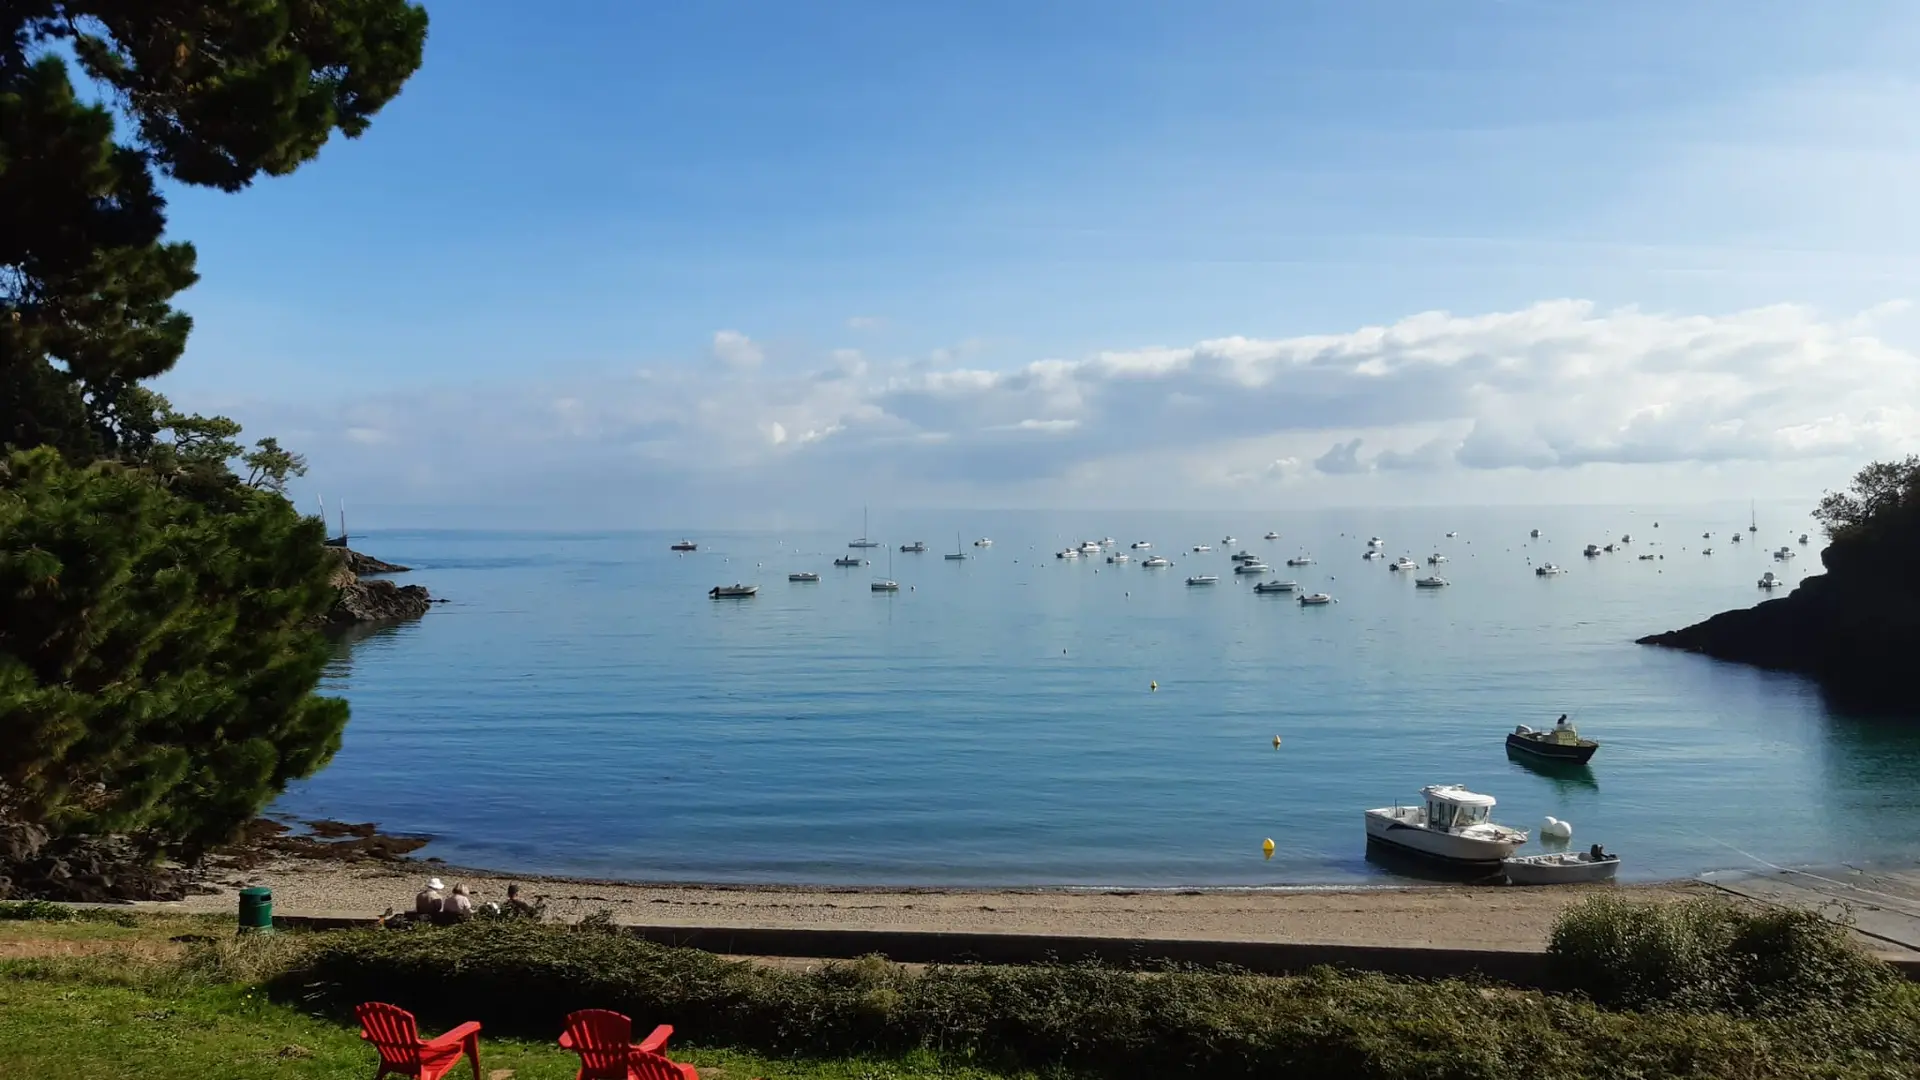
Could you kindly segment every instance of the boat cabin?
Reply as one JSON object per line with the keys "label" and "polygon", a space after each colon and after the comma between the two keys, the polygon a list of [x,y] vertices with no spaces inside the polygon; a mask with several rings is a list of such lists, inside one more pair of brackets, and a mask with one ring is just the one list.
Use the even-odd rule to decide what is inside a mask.
{"label": "boat cabin", "polygon": [[1430,786],[1422,790],[1426,800],[1426,818],[1428,826],[1435,829],[1458,830],[1489,822],[1492,808],[1497,804],[1494,797],[1473,792],[1456,785]]}

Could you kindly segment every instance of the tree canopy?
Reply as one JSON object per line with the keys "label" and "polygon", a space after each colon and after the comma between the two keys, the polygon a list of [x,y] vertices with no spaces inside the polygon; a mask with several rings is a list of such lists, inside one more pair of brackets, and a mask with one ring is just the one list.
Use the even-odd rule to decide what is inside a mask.
{"label": "tree canopy", "polygon": [[297,514],[283,496],[287,480],[304,472],[305,460],[266,437],[245,448],[233,420],[182,414],[143,384],[180,360],[193,325],[173,301],[197,280],[193,246],[168,236],[163,180],[237,193],[260,176],[286,175],[314,157],[335,133],[357,137],[420,65],[427,14],[408,0],[8,0],[0,5],[0,822],[32,822],[63,833],[133,832],[158,846],[191,850],[221,840],[293,780],[322,766],[340,742],[347,705],[314,695],[327,650],[314,628],[331,600],[322,524]]}
{"label": "tree canopy", "polygon": [[1911,455],[1902,460],[1870,463],[1856,474],[1848,491],[1825,493],[1814,512],[1814,517],[1835,541],[1850,539],[1891,524],[1896,520],[1920,512],[1920,457]]}

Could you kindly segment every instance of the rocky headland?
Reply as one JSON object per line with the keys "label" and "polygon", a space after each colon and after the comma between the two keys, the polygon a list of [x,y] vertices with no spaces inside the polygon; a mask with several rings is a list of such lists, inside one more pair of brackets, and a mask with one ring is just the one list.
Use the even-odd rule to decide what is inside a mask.
{"label": "rocky headland", "polygon": [[407,572],[409,567],[384,562],[343,547],[330,547],[328,551],[337,559],[331,582],[336,591],[336,598],[324,621],[331,628],[343,628],[361,624],[398,621],[421,617],[434,601],[424,586],[400,585],[384,577],[368,577],[362,575],[382,575]]}
{"label": "rocky headland", "polygon": [[1876,466],[1872,469],[1907,469],[1875,490],[1865,485],[1871,469],[1856,481],[1859,497],[1829,496],[1820,516],[1832,506],[1842,526],[1834,530],[1832,543],[1819,554],[1826,573],[1807,577],[1789,594],[1748,608],[1723,612],[1692,626],[1639,638],[1639,643],[1683,650],[1733,662],[1806,674],[1819,682],[1837,706],[1868,711],[1920,713],[1920,681],[1907,666],[1920,658],[1920,489],[1920,473],[1912,459],[1897,466]]}

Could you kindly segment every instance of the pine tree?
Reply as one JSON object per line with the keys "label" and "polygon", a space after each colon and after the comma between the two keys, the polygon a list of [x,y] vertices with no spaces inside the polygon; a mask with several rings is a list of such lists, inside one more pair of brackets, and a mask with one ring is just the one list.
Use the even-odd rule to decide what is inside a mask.
{"label": "pine tree", "polygon": [[[237,193],[260,176],[286,175],[313,158],[335,132],[357,137],[420,64],[426,12],[406,0],[8,0],[0,5],[0,822],[35,822],[56,834],[130,833],[162,848],[191,851],[222,840],[293,780],[319,769],[339,745],[347,705],[314,694],[327,649],[312,627],[331,599],[321,523],[299,516],[282,496],[286,478],[304,471],[304,461],[268,437],[245,451],[232,420],[182,415],[141,383],[169,370],[183,355],[192,323],[172,299],[197,280],[193,246],[167,238],[161,178]],[[75,69],[104,92],[97,103],[75,92]]]}

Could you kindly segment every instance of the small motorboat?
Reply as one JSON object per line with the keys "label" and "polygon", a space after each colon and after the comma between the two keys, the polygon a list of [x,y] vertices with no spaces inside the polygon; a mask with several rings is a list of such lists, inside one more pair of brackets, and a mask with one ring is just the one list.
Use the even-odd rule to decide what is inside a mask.
{"label": "small motorboat", "polygon": [[1445,538],[1456,538],[1458,535],[1457,531],[1449,531],[1445,533]]}
{"label": "small motorboat", "polygon": [[1171,561],[1162,556],[1154,555],[1142,561],[1140,565],[1144,568],[1160,568],[1167,567],[1172,565]]}
{"label": "small motorboat", "polygon": [[1389,565],[1389,569],[1395,571],[1410,571],[1417,570],[1418,564],[1406,556],[1402,556]]}
{"label": "small motorboat", "polygon": [[1538,731],[1526,725],[1519,725],[1506,736],[1506,745],[1511,750],[1554,761],[1579,764],[1589,762],[1600,745],[1597,741],[1581,738],[1575,727],[1563,715],[1549,731]]}
{"label": "small motorboat", "polygon": [[1567,852],[1511,857],[1501,860],[1501,868],[1510,882],[1516,885],[1544,885],[1615,881],[1620,863],[1618,855],[1602,852],[1596,856],[1594,849],[1583,852]]}
{"label": "small motorboat", "polygon": [[1368,543],[1369,547],[1382,547],[1384,542],[1379,536],[1374,536],[1369,538]]}
{"label": "small motorboat", "polygon": [[726,599],[749,598],[757,594],[759,586],[736,583],[732,585],[715,586],[710,591],[709,596],[715,599]]}
{"label": "small motorboat", "polygon": [[1231,555],[1230,558],[1234,563],[1259,561],[1260,557],[1244,549]]}
{"label": "small motorboat", "polygon": [[1212,585],[1217,583],[1220,579],[1215,575],[1194,575],[1186,578],[1186,585],[1191,586]]}
{"label": "small motorboat", "polygon": [[1106,561],[1110,564],[1123,564],[1131,561],[1131,557],[1123,552],[1107,556]]}
{"label": "small motorboat", "polygon": [[1131,543],[1130,548],[1137,550],[1147,550],[1152,548],[1151,542],[1142,540]]}
{"label": "small motorboat", "polygon": [[1384,558],[1384,554],[1379,549],[1369,548],[1363,555],[1363,560],[1374,560]]}
{"label": "small motorboat", "polygon": [[1737,532],[1730,534],[1730,541],[1737,544],[1742,542],[1742,535]]}
{"label": "small motorboat", "polygon": [[1757,587],[1764,590],[1771,590],[1782,586],[1786,583],[1769,570],[1757,581]]}
{"label": "small motorboat", "polygon": [[1583,555],[1590,558],[1597,557],[1602,553],[1602,549],[1597,545],[1589,543],[1583,550]]}
{"label": "small motorboat", "polygon": [[885,579],[872,582],[870,586],[871,590],[875,592],[897,592],[900,587],[897,582],[890,579]]}
{"label": "small motorboat", "polygon": [[1490,816],[1496,798],[1471,791],[1459,785],[1430,785],[1422,789],[1423,805],[1371,809],[1364,812],[1368,841],[1389,844],[1417,854],[1454,863],[1492,866],[1500,863],[1528,841],[1528,832],[1491,822]]}
{"label": "small motorboat", "polygon": [[1702,539],[1711,539],[1711,532],[1704,532],[1700,535]]}
{"label": "small motorboat", "polygon": [[973,542],[973,546],[983,548],[993,546],[993,539],[982,537]]}
{"label": "small motorboat", "polygon": [[912,543],[900,545],[899,550],[902,553],[925,553],[928,549],[923,541],[916,541]]}
{"label": "small motorboat", "polygon": [[1190,550],[1195,553],[1202,553],[1209,552],[1213,550],[1210,545],[1202,544],[1192,546],[1194,547]]}
{"label": "small motorboat", "polygon": [[1554,576],[1564,574],[1565,570],[1552,563],[1546,563],[1534,569],[1537,576]]}
{"label": "small motorboat", "polygon": [[1710,547],[1706,547],[1702,549],[1702,554],[1709,556],[1713,554],[1713,549]]}
{"label": "small motorboat", "polygon": [[1230,535],[1223,537],[1221,544],[1224,546],[1230,546],[1238,542],[1236,538]]}
{"label": "small motorboat", "polygon": [[1271,573],[1271,567],[1264,563],[1257,561],[1242,562],[1237,564],[1234,569],[1234,573],[1246,575]]}
{"label": "small motorboat", "polygon": [[1104,550],[1102,544],[1097,541],[1084,541],[1079,549],[1080,553],[1086,555],[1098,555]]}
{"label": "small motorboat", "polygon": [[1638,556],[1638,561],[1651,561],[1656,558],[1656,554],[1642,554]]}
{"label": "small motorboat", "polygon": [[1541,535],[1541,531],[1537,528],[1530,530],[1530,538],[1538,539]]}
{"label": "small motorboat", "polygon": [[1098,543],[1104,548],[1109,548],[1113,547],[1118,543],[1115,538],[1109,536],[1101,539]]}
{"label": "small motorboat", "polygon": [[691,540],[683,540],[670,545],[670,550],[677,552],[690,552],[697,551],[698,545]]}
{"label": "small motorboat", "polygon": [[1415,586],[1422,588],[1438,588],[1450,586],[1450,582],[1446,579],[1437,575],[1431,575],[1426,577],[1416,578]]}
{"label": "small motorboat", "polygon": [[1067,548],[1055,553],[1055,557],[1059,559],[1076,559],[1080,557],[1080,553],[1078,549],[1072,548]]}
{"label": "small motorboat", "polygon": [[1300,555],[1286,559],[1286,565],[1293,567],[1311,565],[1314,561],[1310,556]]}
{"label": "small motorboat", "polygon": [[795,572],[788,575],[789,582],[818,582],[821,580],[819,574],[815,572]]}
{"label": "small motorboat", "polygon": [[1623,534],[1618,542],[1622,545],[1626,545],[1631,543],[1632,539],[1630,534]]}
{"label": "small motorboat", "polygon": [[1271,530],[1264,534],[1263,539],[1270,541],[1281,539],[1281,535],[1277,532]]}
{"label": "small motorboat", "polygon": [[1806,545],[1810,543],[1808,534],[1804,533],[1798,537],[1797,542],[1802,545]]}
{"label": "small motorboat", "polygon": [[1427,561],[1429,565],[1436,565],[1446,563],[1450,561],[1448,557],[1443,554],[1438,553],[1434,553],[1429,556]]}
{"label": "small motorboat", "polygon": [[846,556],[835,558],[834,563],[835,567],[857,567],[865,565],[865,560],[857,557]]}
{"label": "small motorboat", "polygon": [[1322,593],[1315,593],[1301,596],[1298,602],[1303,606],[1322,606],[1332,603],[1332,596]]}
{"label": "small motorboat", "polygon": [[1615,543],[1609,543],[1602,549],[1606,553],[1614,553],[1617,549]]}
{"label": "small motorboat", "polygon": [[1777,560],[1789,560],[1797,556],[1796,554],[1790,547],[1783,545],[1773,553],[1773,557]]}
{"label": "small motorboat", "polygon": [[1267,581],[1254,584],[1254,593],[1289,593],[1296,592],[1300,587],[1297,581]]}

